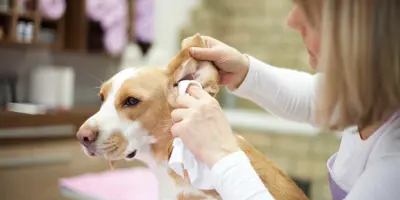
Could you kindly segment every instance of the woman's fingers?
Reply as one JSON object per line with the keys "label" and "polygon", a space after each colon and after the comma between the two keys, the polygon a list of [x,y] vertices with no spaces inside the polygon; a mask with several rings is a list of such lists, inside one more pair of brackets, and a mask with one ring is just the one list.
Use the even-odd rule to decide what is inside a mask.
{"label": "woman's fingers", "polygon": [[210,61],[214,62],[218,62],[223,55],[224,52],[219,48],[209,48],[195,47],[191,47],[189,50],[191,56],[196,59],[199,60]]}
{"label": "woman's fingers", "polygon": [[191,112],[187,109],[176,109],[171,112],[171,119],[173,123],[177,123],[183,120],[188,114],[188,112]]}
{"label": "woman's fingers", "polygon": [[184,134],[185,134],[185,130],[187,129],[188,124],[186,120],[184,118],[183,120],[177,123],[174,123],[171,128],[171,132],[174,137],[181,137],[183,133]]}
{"label": "woman's fingers", "polygon": [[179,108],[188,108],[194,105],[195,105],[196,101],[196,99],[194,97],[186,95],[181,95],[183,96],[178,96],[176,99],[176,107]]}
{"label": "woman's fingers", "polygon": [[[208,92],[203,89],[196,86],[190,86],[188,89],[188,93],[193,97],[196,99],[200,99],[204,98],[211,97]],[[195,103],[195,101],[192,102]]]}

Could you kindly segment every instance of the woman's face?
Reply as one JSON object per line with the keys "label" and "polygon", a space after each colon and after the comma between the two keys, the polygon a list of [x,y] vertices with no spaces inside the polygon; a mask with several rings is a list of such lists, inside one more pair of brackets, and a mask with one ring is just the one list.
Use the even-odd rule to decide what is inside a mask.
{"label": "woman's face", "polygon": [[313,28],[311,24],[307,18],[306,14],[302,8],[299,5],[295,4],[294,5],[287,18],[287,25],[291,28],[297,31],[301,34],[303,41],[307,48],[309,56],[309,62],[312,68],[315,70],[318,62],[318,60],[320,53],[320,39],[318,31],[314,28]]}

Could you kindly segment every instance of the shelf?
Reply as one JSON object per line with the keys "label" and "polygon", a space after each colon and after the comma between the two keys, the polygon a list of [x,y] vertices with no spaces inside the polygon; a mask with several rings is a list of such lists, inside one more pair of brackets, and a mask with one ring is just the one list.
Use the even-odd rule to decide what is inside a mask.
{"label": "shelf", "polygon": [[0,47],[3,48],[21,48],[25,49],[30,48],[44,48],[46,49],[51,48],[51,44],[35,43],[31,43],[15,42],[0,40]]}
{"label": "shelf", "polygon": [[0,10],[0,16],[6,16],[10,17],[15,15],[16,16],[20,19],[28,20],[32,21],[35,20],[35,16],[39,17],[42,21],[49,22],[57,23],[57,20],[50,19],[43,16],[38,13],[33,12],[29,11],[19,12],[20,11],[4,10]]}
{"label": "shelf", "polygon": [[19,17],[20,18],[22,18],[30,20],[34,20],[35,16],[35,13],[33,12],[21,12],[9,10],[8,11],[2,10],[0,10],[0,15],[7,16],[13,16],[15,15]]}
{"label": "shelf", "polygon": [[118,60],[121,58],[120,55],[113,55],[109,54],[106,52],[86,52],[82,50],[68,49],[57,49],[53,47],[55,46],[51,44],[35,43],[23,43],[15,42],[1,41],[0,39],[0,49],[6,48],[7,49],[26,50],[39,49],[51,51],[53,53],[60,53],[77,55],[82,56],[94,56],[103,58],[107,58],[113,60]]}
{"label": "shelf", "polygon": [[3,16],[12,16],[12,12],[11,11],[1,10],[0,11],[0,15]]}
{"label": "shelf", "polygon": [[81,108],[75,108],[71,110],[67,111],[51,112],[52,113],[32,115],[8,111],[0,111],[0,119],[2,119],[0,122],[0,129],[8,128],[21,127],[36,127],[41,126],[60,125],[64,125],[71,124],[76,126],[80,126],[81,124],[98,110],[98,107],[86,107]]}

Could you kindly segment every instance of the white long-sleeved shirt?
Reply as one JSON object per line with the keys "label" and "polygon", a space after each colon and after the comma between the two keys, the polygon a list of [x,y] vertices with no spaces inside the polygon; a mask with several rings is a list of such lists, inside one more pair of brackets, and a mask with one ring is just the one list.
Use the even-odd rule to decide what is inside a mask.
{"label": "white long-sleeved shirt", "polygon": [[[366,141],[361,140],[359,134],[354,134],[354,129],[350,128],[343,133],[341,144],[333,166],[333,179],[348,193],[346,200],[400,199],[400,155],[400,117],[389,124],[379,129]],[[317,75],[313,75],[303,72],[270,66],[250,56],[250,64],[249,71],[242,84],[233,93],[241,97],[251,100],[277,116],[290,120],[313,124],[315,97],[316,99],[316,87]],[[213,166],[211,170],[215,177],[216,188],[224,200],[263,200],[274,199],[262,183],[243,152],[236,152],[222,159]]]}

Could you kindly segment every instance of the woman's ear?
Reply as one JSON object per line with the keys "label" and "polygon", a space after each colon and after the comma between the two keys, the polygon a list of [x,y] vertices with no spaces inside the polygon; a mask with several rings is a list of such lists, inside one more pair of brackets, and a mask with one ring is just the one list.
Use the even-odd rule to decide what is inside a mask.
{"label": "woman's ear", "polygon": [[168,65],[169,88],[175,88],[180,80],[195,80],[199,82],[202,86],[210,95],[214,96],[218,93],[219,89],[219,80],[218,71],[216,67],[212,62],[206,61],[198,61],[192,58],[189,53],[189,47],[206,47],[204,42],[199,34],[197,34],[185,40],[185,44],[182,45],[182,49],[171,61]]}

